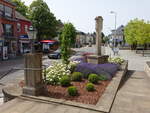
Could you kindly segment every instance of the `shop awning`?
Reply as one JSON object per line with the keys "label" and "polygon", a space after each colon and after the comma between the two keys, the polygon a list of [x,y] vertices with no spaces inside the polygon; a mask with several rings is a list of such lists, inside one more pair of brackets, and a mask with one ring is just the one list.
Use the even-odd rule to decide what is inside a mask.
{"label": "shop awning", "polygon": [[29,38],[28,35],[20,35],[20,38],[27,39]]}
{"label": "shop awning", "polygon": [[57,41],[53,40],[42,40],[39,42],[44,43],[53,43]]}

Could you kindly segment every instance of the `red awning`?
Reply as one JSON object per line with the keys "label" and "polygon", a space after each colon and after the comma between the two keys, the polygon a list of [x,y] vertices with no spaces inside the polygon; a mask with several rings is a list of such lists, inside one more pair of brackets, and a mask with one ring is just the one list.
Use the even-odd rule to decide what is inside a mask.
{"label": "red awning", "polygon": [[42,40],[40,42],[44,43],[48,43],[57,42],[54,40]]}

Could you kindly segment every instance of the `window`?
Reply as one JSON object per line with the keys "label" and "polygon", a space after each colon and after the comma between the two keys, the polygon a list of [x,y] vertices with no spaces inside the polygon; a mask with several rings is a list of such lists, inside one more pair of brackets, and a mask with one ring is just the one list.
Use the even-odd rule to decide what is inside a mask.
{"label": "window", "polygon": [[2,4],[0,4],[0,11],[4,11],[4,5]]}
{"label": "window", "polygon": [[17,23],[17,31],[20,32],[21,30],[21,24],[19,23]]}
{"label": "window", "polygon": [[3,15],[4,9],[4,5],[2,4],[0,4],[0,15]]}
{"label": "window", "polygon": [[26,34],[28,31],[28,27],[29,26],[25,25],[25,30]]}
{"label": "window", "polygon": [[14,35],[13,34],[13,25],[9,24],[5,24],[5,35],[10,36]]}
{"label": "window", "polygon": [[11,8],[7,6],[5,6],[5,16],[12,17],[12,8]]}

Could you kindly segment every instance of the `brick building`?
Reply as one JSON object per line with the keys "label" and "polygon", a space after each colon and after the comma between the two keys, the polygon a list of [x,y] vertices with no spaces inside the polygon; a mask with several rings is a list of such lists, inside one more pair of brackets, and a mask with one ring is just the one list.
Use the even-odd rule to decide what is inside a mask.
{"label": "brick building", "polygon": [[27,32],[29,28],[30,25],[31,27],[31,23],[30,20],[27,19],[18,12],[15,9],[16,6],[9,0],[0,0],[0,58],[2,58],[4,53],[3,48],[4,46],[8,48],[7,49],[8,57],[14,57],[19,53],[23,53],[24,51],[24,49],[28,48],[29,50],[30,46],[30,42],[28,37]]}
{"label": "brick building", "polygon": [[15,55],[17,51],[17,42],[16,27],[15,9],[15,4],[12,3],[8,0],[0,0],[0,30],[1,28],[0,33],[0,45],[1,51],[0,50],[1,56],[2,58],[2,52],[3,54],[2,50],[3,46],[6,46],[8,49],[8,54],[11,55]]}
{"label": "brick building", "polygon": [[29,38],[27,33],[29,29],[29,28],[31,25],[31,21],[30,20],[26,18],[18,12],[16,10],[15,15],[16,13],[17,24],[16,22],[17,26],[17,30],[18,44],[18,52],[21,53],[27,53],[25,52],[30,51],[31,47],[31,42]]}

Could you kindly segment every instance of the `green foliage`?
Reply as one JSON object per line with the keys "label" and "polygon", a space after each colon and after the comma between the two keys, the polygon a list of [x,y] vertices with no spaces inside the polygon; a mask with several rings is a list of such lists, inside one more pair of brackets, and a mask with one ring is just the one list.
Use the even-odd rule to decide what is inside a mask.
{"label": "green foliage", "polygon": [[83,74],[83,78],[86,79],[88,79],[89,75],[90,74]]}
{"label": "green foliage", "polygon": [[106,35],[103,39],[103,43],[105,43],[109,41],[109,39]]}
{"label": "green foliage", "polygon": [[71,77],[73,81],[81,81],[82,79],[82,75],[84,75],[80,72],[76,72],[72,73],[72,76]]}
{"label": "green foliage", "polygon": [[68,24],[65,24],[61,34],[61,49],[62,59],[65,64],[68,64],[69,62],[69,60],[68,60],[70,56],[70,49],[75,42],[76,35],[76,31],[74,27],[71,23],[66,23]]}
{"label": "green foliage", "polygon": [[90,74],[88,78],[89,82],[97,84],[95,83],[98,83],[99,79],[98,75],[96,74]]}
{"label": "green foliage", "polygon": [[86,90],[89,91],[94,91],[95,89],[94,84],[90,83],[87,83],[86,86]]}
{"label": "green foliage", "polygon": [[100,81],[104,81],[107,80],[107,77],[103,75],[99,75],[99,79]]}
{"label": "green foliage", "polygon": [[103,32],[101,33],[102,43],[105,43],[105,34]]}
{"label": "green foliage", "polygon": [[28,18],[29,10],[27,6],[26,7],[25,3],[20,0],[12,0],[12,2],[16,4],[16,10],[24,16]]}
{"label": "green foliage", "polygon": [[78,93],[77,88],[74,86],[70,86],[68,89],[68,94],[71,96],[76,96]]}
{"label": "green foliage", "polygon": [[49,84],[56,85],[54,84],[59,84],[61,77],[67,75],[68,77],[71,73],[72,68],[78,64],[80,62],[74,61],[70,62],[68,65],[61,63],[63,62],[54,62],[51,66],[46,69],[46,80]]}
{"label": "green foliage", "polygon": [[57,63],[57,62],[53,64],[49,67],[48,68],[46,71],[47,77],[46,79],[48,83],[53,85],[58,84],[59,84],[59,82],[61,78],[61,77],[66,75],[69,76],[71,72],[68,67],[67,69],[67,67],[68,66],[62,63]]}
{"label": "green foliage", "polygon": [[44,39],[42,38],[44,37],[46,39],[51,38],[57,36],[57,30],[58,20],[57,22],[56,18],[53,13],[51,13],[49,8],[47,4],[42,0],[35,0],[35,2],[34,0],[30,6],[30,17],[34,26],[34,28],[35,26],[38,32],[37,37],[38,35],[38,40]]}
{"label": "green foliage", "polygon": [[143,45],[147,43],[150,43],[150,24],[149,22],[145,22],[144,20],[133,19],[135,20],[131,20],[127,25],[125,28],[124,33],[126,42],[132,45],[135,44],[139,44]]}
{"label": "green foliage", "polygon": [[119,57],[113,57],[115,58],[110,58],[107,60],[111,63],[122,64],[124,61],[125,60]]}
{"label": "green foliage", "polygon": [[63,76],[60,80],[60,82],[61,86],[65,86],[63,87],[69,86],[71,81],[70,80],[69,76]]}

